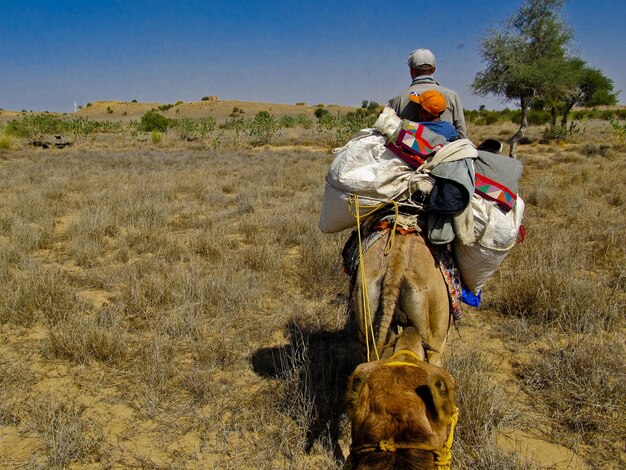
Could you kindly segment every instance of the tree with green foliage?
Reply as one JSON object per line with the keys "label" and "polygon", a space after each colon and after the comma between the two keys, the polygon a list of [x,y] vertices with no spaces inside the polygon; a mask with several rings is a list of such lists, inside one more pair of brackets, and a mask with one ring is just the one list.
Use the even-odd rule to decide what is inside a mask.
{"label": "tree with green foliage", "polygon": [[324,118],[324,116],[330,115],[330,113],[327,109],[321,108],[317,108],[314,112],[315,117],[320,121]]}
{"label": "tree with green foliage", "polygon": [[260,111],[255,115],[254,119],[249,122],[249,128],[248,132],[253,139],[253,145],[264,145],[269,143],[280,131],[281,127],[279,121],[267,111]]}
{"label": "tree with green foliage", "polygon": [[160,114],[155,111],[147,111],[142,117],[139,125],[139,129],[144,132],[151,132],[155,130],[161,132],[166,132],[170,124],[170,120],[164,116]]}
{"label": "tree with green foliage", "polygon": [[507,101],[518,101],[521,111],[521,121],[519,130],[510,138],[510,156],[515,157],[517,143],[523,136],[528,123],[528,112],[534,100],[550,101],[572,84],[565,83],[563,69],[567,64],[566,47],[572,35],[559,16],[564,0],[524,0],[522,5],[509,19],[501,30],[492,30],[482,39],[480,53],[486,65],[485,69],[477,74],[472,84],[473,90],[481,96],[494,95],[502,98]]}
{"label": "tree with green foliage", "polygon": [[588,67],[581,59],[573,59],[578,62],[578,70],[575,76],[575,83],[570,92],[564,101],[561,123],[561,128],[566,128],[567,124],[568,116],[574,106],[589,107],[608,105],[615,105],[617,102],[617,97],[618,93],[614,92],[613,81],[604,75],[600,70]]}

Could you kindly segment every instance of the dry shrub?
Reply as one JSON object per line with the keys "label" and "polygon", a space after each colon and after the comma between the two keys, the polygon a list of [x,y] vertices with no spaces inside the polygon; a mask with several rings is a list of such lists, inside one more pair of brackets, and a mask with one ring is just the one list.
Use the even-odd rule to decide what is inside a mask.
{"label": "dry shrub", "polygon": [[332,236],[320,234],[316,231],[310,235],[302,245],[300,250],[301,254],[297,267],[297,272],[303,292],[313,297],[337,295],[347,290],[347,277],[343,272],[342,263],[340,254],[342,250],[344,239],[339,235]]}
{"label": "dry shrub", "polygon": [[518,456],[504,454],[499,451],[496,444],[496,430],[514,424],[519,411],[513,404],[511,398],[498,382],[494,375],[498,365],[484,353],[474,350],[460,350],[453,353],[446,363],[446,369],[454,376],[457,383],[456,399],[460,411],[453,449],[454,468],[471,470],[486,469],[533,469],[532,464],[522,461]]}
{"label": "dry shrub", "polygon": [[120,312],[106,306],[96,318],[75,318],[60,323],[49,330],[47,340],[43,346],[44,355],[50,358],[63,358],[79,363],[87,363],[91,360],[117,364],[122,363],[129,353],[129,338],[121,323],[122,319]]}
{"label": "dry shrub", "polygon": [[201,262],[194,262],[172,265],[157,257],[149,257],[132,264],[125,269],[114,282],[122,282],[115,299],[133,327],[172,335],[192,333],[204,322],[221,322],[222,327],[227,328],[231,325],[245,325],[258,299],[258,277],[248,269],[243,269],[237,260],[233,263],[226,263],[213,267]]}
{"label": "dry shrub", "polygon": [[626,439],[626,422],[624,418],[626,407],[624,400],[626,393],[626,367],[624,361],[626,350],[622,337],[609,338],[583,337],[579,341],[573,340],[565,347],[543,351],[540,359],[521,369],[519,373],[522,381],[533,396],[539,396],[547,405],[550,414],[562,431],[557,435],[572,447],[577,439],[566,431],[582,437],[585,442],[593,447],[594,451],[587,457],[593,462],[594,468],[610,468],[619,461],[622,469],[626,463],[626,459],[622,446]]}
{"label": "dry shrub", "polygon": [[25,223],[21,220],[17,220],[12,224],[9,236],[13,243],[23,252],[30,252],[34,250],[45,249],[50,247],[53,241],[53,224],[52,220],[46,221],[44,225],[31,223]]}
{"label": "dry shrub", "polygon": [[107,238],[114,237],[117,233],[119,229],[114,217],[109,208],[105,206],[102,203],[94,207],[90,206],[83,209],[77,220],[72,223],[64,235],[68,240],[67,255],[76,261],[78,265],[87,268],[97,265],[98,259],[103,253],[107,245]]}
{"label": "dry shrub", "polygon": [[276,282],[280,281],[283,264],[283,253],[280,247],[264,245],[259,246],[253,246],[243,252],[242,256],[245,266],[254,272],[275,273],[274,280]]}
{"label": "dry shrub", "polygon": [[201,256],[209,262],[217,262],[221,260],[223,256],[223,238],[216,236],[213,231],[202,231],[192,239],[191,244],[194,253]]}
{"label": "dry shrub", "polygon": [[53,468],[64,468],[73,463],[85,463],[98,461],[100,456],[100,450],[104,437],[94,424],[83,417],[85,407],[76,403],[69,398],[48,394],[38,398],[30,404],[30,422],[33,429],[41,438],[48,454],[48,464]]}
{"label": "dry shrub", "polygon": [[212,370],[221,370],[223,371],[234,370],[242,364],[239,363],[242,358],[242,350],[240,342],[240,333],[236,330],[227,330],[219,325],[214,324],[209,326],[205,326],[194,343],[191,348],[196,363],[204,367],[208,367]]}
{"label": "dry shrub", "polygon": [[0,287],[0,323],[10,322],[20,325],[30,325],[40,318],[51,324],[55,324],[77,314],[85,308],[84,304],[78,299],[66,273],[58,268],[47,268],[32,260],[26,260],[20,267],[21,271],[14,274],[5,273],[4,281]]}
{"label": "dry shrub", "polygon": [[309,217],[303,213],[293,214],[288,215],[280,214],[273,220],[274,229],[272,234],[275,238],[275,242],[287,247],[299,246],[305,243],[309,237],[312,230],[310,226],[307,222]]}
{"label": "dry shrub", "polygon": [[154,412],[164,398],[171,392],[177,372],[174,362],[174,345],[163,336],[153,336],[142,341],[134,361],[133,381],[134,385],[133,390],[147,407],[145,410],[148,414]]}
{"label": "dry shrub", "polygon": [[202,404],[211,403],[216,396],[221,392],[220,388],[216,386],[215,381],[216,383],[215,371],[202,367],[193,366],[185,368],[182,374],[181,381],[183,388],[187,390],[197,402]]}
{"label": "dry shrub", "polygon": [[23,391],[31,387],[35,381],[35,376],[31,371],[26,362],[21,361],[19,357],[0,355],[0,428],[3,426],[17,426],[22,421],[22,409],[27,399],[24,395]]}
{"label": "dry shrub", "polygon": [[[144,322],[155,319],[156,314],[170,308],[174,308],[179,300],[190,302],[197,300],[196,296],[203,296],[200,285],[202,279],[196,280],[185,271],[184,266],[172,266],[160,257],[150,256],[129,265],[121,274],[122,287],[115,298],[124,311],[126,318],[134,322],[138,326],[142,326]],[[183,295],[193,295],[194,297],[184,299]]]}
{"label": "dry shrub", "polygon": [[[348,377],[358,362],[359,355],[355,340],[356,332],[350,328],[335,330],[317,327],[311,327],[293,322],[288,327],[289,343],[283,347],[261,352],[257,358],[256,366],[259,371],[280,379],[280,384],[275,390],[272,400],[282,413],[293,421],[296,426],[291,436],[299,444],[295,447],[308,452],[316,446],[320,446],[337,465],[342,459],[339,441],[348,439],[348,425],[344,414],[344,396]],[[262,359],[264,355],[266,360],[264,365]]]}
{"label": "dry shrub", "polygon": [[585,262],[583,256],[577,257],[571,256],[580,245],[576,241],[566,235],[553,233],[543,228],[531,233],[535,240],[529,241],[507,261],[507,269],[501,275],[501,281],[492,298],[487,300],[486,306],[494,306],[504,314],[518,316],[540,324],[556,326],[562,331],[590,333],[615,329],[622,320],[623,305],[619,300],[618,292],[612,287],[592,279],[584,268]]}
{"label": "dry shrub", "polygon": [[602,164],[590,162],[556,170],[548,177],[539,177],[531,185],[526,200],[528,204],[526,215],[527,240],[523,245],[516,247],[501,269],[500,281],[487,299],[487,303],[505,314],[522,317],[544,326],[556,326],[560,331],[592,333],[619,329],[623,324],[623,311],[626,300],[621,291],[624,285],[624,266],[626,262],[626,236],[623,229],[625,221],[624,210],[605,203],[608,194],[613,198],[626,198],[624,185],[613,185],[614,176],[625,173],[624,163],[615,161]]}

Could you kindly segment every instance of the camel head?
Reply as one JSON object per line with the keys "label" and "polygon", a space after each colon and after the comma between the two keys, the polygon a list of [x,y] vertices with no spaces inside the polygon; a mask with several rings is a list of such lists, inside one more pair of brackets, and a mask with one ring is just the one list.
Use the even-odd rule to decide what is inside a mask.
{"label": "camel head", "polygon": [[423,361],[423,348],[420,354],[410,350],[397,348],[390,358],[364,363],[358,366],[350,378],[347,397],[348,413],[352,423],[352,439],[351,452],[346,468],[359,469],[424,469],[447,468],[441,463],[449,462],[452,434],[457,415],[455,400],[455,382],[452,376],[443,369]]}

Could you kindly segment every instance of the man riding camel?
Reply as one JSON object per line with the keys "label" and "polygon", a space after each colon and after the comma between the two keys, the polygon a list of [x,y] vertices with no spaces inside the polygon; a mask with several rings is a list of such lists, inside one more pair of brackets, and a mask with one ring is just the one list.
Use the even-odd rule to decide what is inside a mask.
{"label": "man riding camel", "polygon": [[446,108],[441,115],[441,119],[451,123],[457,131],[460,138],[467,138],[467,131],[461,102],[459,97],[454,91],[439,85],[433,78],[436,68],[436,62],[433,53],[427,49],[416,49],[409,56],[407,62],[412,80],[411,86],[389,101],[389,105],[399,117],[417,122],[421,121],[418,114],[420,109],[415,102],[411,100],[410,95],[413,91],[418,95],[428,90],[434,90],[445,96]]}

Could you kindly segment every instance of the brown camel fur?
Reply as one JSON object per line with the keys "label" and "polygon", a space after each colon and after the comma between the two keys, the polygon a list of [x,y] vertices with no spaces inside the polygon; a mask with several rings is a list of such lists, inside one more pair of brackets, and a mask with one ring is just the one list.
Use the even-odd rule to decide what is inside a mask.
{"label": "brown camel fur", "polygon": [[[345,468],[375,470],[408,469],[433,470],[435,466],[433,451],[442,449],[447,438],[450,419],[457,409],[454,400],[455,382],[451,375],[443,369],[415,358],[412,354],[402,353],[402,349],[398,349],[399,354],[393,358],[364,363],[358,366],[350,379],[348,391],[348,413],[352,422],[352,440],[351,453]],[[398,450],[380,450],[379,444],[394,441]],[[414,328],[407,328],[403,334],[418,336]],[[405,342],[402,336],[397,346],[402,347],[415,338]],[[410,448],[417,445],[421,448]]]}
{"label": "brown camel fur", "polygon": [[[455,383],[451,375],[439,366],[450,323],[449,301],[445,282],[431,251],[420,235],[411,234],[406,236],[396,235],[393,248],[388,255],[383,254],[388,237],[381,237],[364,255],[364,268],[378,351],[381,358],[377,361],[370,343],[369,361],[359,365],[350,378],[347,396],[348,413],[352,423],[352,447],[345,468],[354,469],[435,469],[435,452],[442,449],[447,438],[451,417],[457,410],[454,399]],[[356,315],[362,353],[366,350],[365,335],[367,323],[364,319],[362,297],[363,283],[358,273],[354,293]]]}
{"label": "brown camel fur", "polygon": [[[422,237],[416,234],[403,235],[395,234],[393,248],[389,254],[384,254],[387,237],[382,237],[364,253],[363,264],[369,299],[370,310],[375,318],[374,323],[377,349],[381,357],[388,357],[392,351],[395,334],[389,327],[392,323],[396,327],[414,326],[423,342],[428,344],[427,359],[431,364],[440,365],[440,355],[445,345],[451,317],[446,284],[431,251]],[[359,333],[359,341],[363,357],[367,360],[377,359],[371,343],[369,356],[367,358],[365,333],[368,326],[363,314],[364,308],[362,297],[363,286],[360,271],[356,277],[354,293],[355,312]],[[414,344],[408,348],[419,354],[424,354],[422,344]]]}

